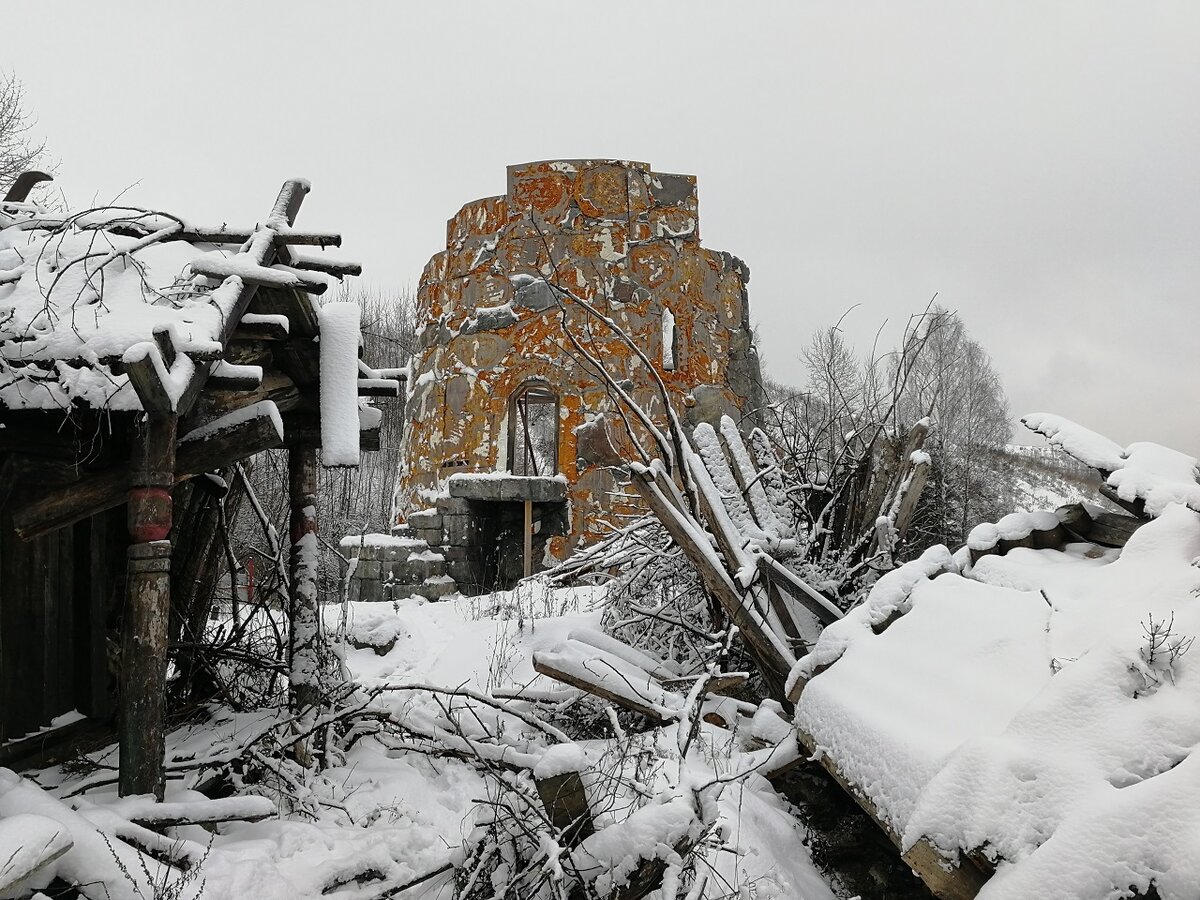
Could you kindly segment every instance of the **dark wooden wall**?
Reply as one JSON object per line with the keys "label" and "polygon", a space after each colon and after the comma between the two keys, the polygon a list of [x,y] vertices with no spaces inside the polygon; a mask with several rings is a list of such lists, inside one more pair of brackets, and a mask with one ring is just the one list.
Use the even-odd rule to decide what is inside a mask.
{"label": "dark wooden wall", "polygon": [[23,495],[18,489],[0,511],[0,741],[10,740],[48,725],[50,720],[74,709],[93,717],[106,717],[114,711],[114,692],[107,659],[107,630],[114,624],[124,590],[126,531],[123,506],[27,542],[13,532],[12,511],[20,505]]}

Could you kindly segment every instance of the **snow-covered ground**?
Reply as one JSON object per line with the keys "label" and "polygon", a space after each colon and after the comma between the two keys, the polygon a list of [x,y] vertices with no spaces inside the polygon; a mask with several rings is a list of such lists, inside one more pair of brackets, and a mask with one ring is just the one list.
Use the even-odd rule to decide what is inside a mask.
{"label": "snow-covered ground", "polygon": [[[194,842],[203,857],[199,877],[186,886],[180,896],[282,900],[325,896],[349,898],[372,886],[400,884],[462,860],[462,846],[496,791],[476,766],[462,760],[406,750],[369,736],[357,741],[340,762],[306,784],[290,786],[298,802],[289,816],[217,825],[214,834],[192,825],[168,830],[171,837]],[[532,671],[532,652],[559,646],[573,628],[599,627],[598,589],[548,590],[523,588],[518,592],[429,603],[415,598],[397,603],[328,606],[325,620],[331,631],[343,626],[358,648],[346,647],[348,669],[365,689],[385,689],[376,703],[415,723],[444,721],[446,697],[397,687],[414,684],[567,697],[574,693]],[[711,897],[735,895],[741,888],[758,899],[833,900],[833,894],[810,860],[801,828],[764,778],[753,774],[707,794],[716,799],[715,824],[703,850]],[[646,791],[669,793],[681,783],[692,786],[746,765],[729,733],[705,724],[681,768],[674,724],[626,740],[580,740],[581,756],[598,772],[616,758],[642,755]],[[237,714],[217,708],[209,719],[170,735],[168,757],[177,766],[216,755],[279,723],[285,716],[277,711]],[[56,768],[33,775],[48,794],[78,808],[73,827],[105,826],[105,809],[118,809],[111,768],[83,775]],[[95,896],[138,897],[133,884],[142,878],[135,866],[128,881],[114,870],[113,858],[102,843],[76,840],[76,847],[46,871],[73,880],[107,873],[114,881]],[[587,782],[598,828],[626,817],[631,798],[594,778]],[[452,873],[445,873],[397,896],[409,900],[453,897]],[[195,775],[168,781],[168,799],[198,798],[187,788]],[[96,760],[110,767],[115,751],[111,749]],[[3,811],[6,784],[0,782],[0,815]],[[148,897],[150,876],[139,889]],[[615,853],[633,852],[617,843]]]}

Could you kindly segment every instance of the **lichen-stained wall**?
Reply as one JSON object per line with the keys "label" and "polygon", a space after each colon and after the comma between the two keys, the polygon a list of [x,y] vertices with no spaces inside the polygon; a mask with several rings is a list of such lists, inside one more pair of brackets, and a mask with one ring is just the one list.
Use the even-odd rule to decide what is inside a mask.
{"label": "lichen-stained wall", "polygon": [[[413,359],[405,427],[405,463],[398,494],[400,516],[432,505],[456,472],[506,471],[509,396],[528,379],[545,380],[560,395],[559,470],[569,480],[570,534],[548,541],[546,564],[642,510],[619,470],[620,456],[630,451],[629,439],[602,382],[573,351],[564,329],[576,335],[659,421],[664,420],[661,401],[646,366],[603,324],[572,303],[559,301],[549,282],[588,300],[634,338],[666,382],[673,406],[685,422],[715,421],[724,413],[753,415],[758,405],[759,366],[751,341],[746,288],[748,269],[737,257],[701,247],[695,176],[654,173],[646,163],[608,160],[541,161],[509,167],[506,195],[469,202],[448,223],[446,249],[432,256],[419,285],[420,349]],[[663,340],[675,336],[664,368]]]}

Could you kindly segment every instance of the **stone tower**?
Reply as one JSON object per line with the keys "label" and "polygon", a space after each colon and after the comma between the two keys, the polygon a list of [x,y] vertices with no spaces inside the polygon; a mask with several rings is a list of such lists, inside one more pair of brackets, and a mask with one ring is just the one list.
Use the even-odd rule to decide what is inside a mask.
{"label": "stone tower", "polygon": [[570,300],[568,293],[583,299],[631,336],[666,385],[670,401],[685,423],[716,422],[722,414],[756,419],[760,393],[758,360],[751,342],[747,297],[748,269],[737,257],[701,247],[695,176],[654,173],[646,163],[610,160],[560,160],[510,166],[505,194],[468,203],[448,222],[446,248],[431,257],[418,290],[419,349],[411,362],[397,511],[411,535],[443,550],[449,572],[463,588],[504,586],[520,576],[529,545],[535,572],[643,511],[621,463],[634,457],[625,421],[594,368],[597,361],[658,421],[665,419],[661,398],[647,365],[605,323]]}

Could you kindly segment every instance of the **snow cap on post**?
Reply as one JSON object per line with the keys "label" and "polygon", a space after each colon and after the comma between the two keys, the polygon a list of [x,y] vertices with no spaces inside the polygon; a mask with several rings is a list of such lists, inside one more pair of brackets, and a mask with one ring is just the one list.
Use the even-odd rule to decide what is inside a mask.
{"label": "snow cap on post", "polygon": [[321,460],[325,467],[355,467],[359,465],[360,444],[357,383],[358,379],[358,351],[360,340],[360,310],[357,304],[340,302],[323,305],[319,310],[320,370]]}

